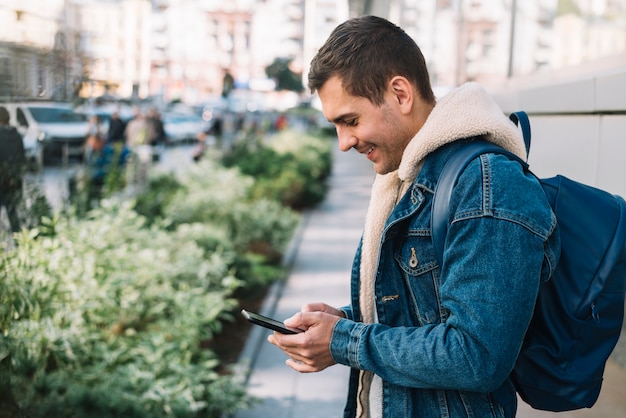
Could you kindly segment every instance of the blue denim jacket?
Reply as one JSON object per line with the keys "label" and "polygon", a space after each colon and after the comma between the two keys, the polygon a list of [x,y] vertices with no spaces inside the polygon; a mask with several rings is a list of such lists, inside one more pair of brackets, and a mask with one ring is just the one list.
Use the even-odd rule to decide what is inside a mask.
{"label": "blue denim jacket", "polygon": [[548,279],[558,259],[560,246],[555,217],[537,180],[517,163],[505,157],[489,154],[478,157],[463,172],[453,192],[450,206],[451,222],[446,241],[443,266],[438,265],[431,237],[430,223],[433,192],[439,173],[450,154],[459,146],[458,142],[440,148],[427,158],[419,175],[388,218],[381,240],[375,288],[375,301],[379,324],[360,323],[359,300],[359,271],[361,247],[357,250],[352,270],[351,305],[343,308],[347,318],[336,323],[330,346],[332,357],[339,363],[353,367],[344,417],[355,417],[359,369],[372,371],[383,379],[383,416],[391,418],[412,417],[515,417],[517,405],[515,391],[509,378],[529,323],[540,283]]}

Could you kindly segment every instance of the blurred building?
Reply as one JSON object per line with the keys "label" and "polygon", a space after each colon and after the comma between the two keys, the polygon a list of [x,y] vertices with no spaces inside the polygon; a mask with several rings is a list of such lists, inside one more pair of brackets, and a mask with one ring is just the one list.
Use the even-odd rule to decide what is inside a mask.
{"label": "blurred building", "polygon": [[[232,1],[198,0],[153,0],[151,10],[146,17],[151,26],[151,49],[148,91],[140,90],[142,97],[148,95],[164,102],[175,100],[194,103],[223,94],[225,77],[233,77],[236,88],[272,88],[265,78],[265,67],[278,57],[291,58],[295,64],[294,69],[301,71],[304,39],[304,0],[240,0]],[[127,89],[121,89],[118,94],[127,95]]]}
{"label": "blurred building", "polygon": [[560,68],[597,60],[611,56],[626,53],[626,0],[573,0],[568,2],[560,0],[558,14],[554,23],[554,29],[552,35],[554,39],[551,64],[553,68]]}
{"label": "blurred building", "polygon": [[99,97],[106,95],[133,98],[144,97],[149,94],[150,73],[152,58],[152,44],[154,40],[152,24],[153,19],[152,8],[149,0],[100,0],[82,1],[74,0],[77,29],[80,34],[80,46],[83,70],[80,95],[84,97]]}
{"label": "blurred building", "polygon": [[[428,64],[433,85],[444,89],[469,81],[489,82],[506,78],[514,72],[525,72],[534,70],[546,64],[551,46],[551,27],[558,0],[517,1],[513,0],[438,0],[421,2],[397,0],[350,0],[351,14],[377,14],[387,18],[405,29],[421,48]],[[512,62],[513,52],[522,59]]]}
{"label": "blurred building", "polygon": [[149,0],[6,0],[0,3],[0,86],[0,98],[7,100],[40,98],[60,100],[73,100],[80,94],[91,96],[100,96],[106,93],[121,93],[128,97],[146,95],[148,91],[151,33],[149,23],[151,15],[151,5]]}
{"label": "blurred building", "polygon": [[225,74],[230,72],[245,73],[249,72],[250,30],[252,15],[248,7],[241,7],[233,1],[227,9],[215,7],[223,2],[214,2],[209,7],[198,1],[169,0],[159,2],[154,11],[155,20],[153,29],[154,43],[150,94],[160,97],[163,101],[180,100],[190,103],[195,103],[210,95],[217,96],[221,94]]}
{"label": "blurred building", "polygon": [[16,0],[5,0],[0,3],[0,98],[19,97],[25,98],[46,97],[65,99],[71,97],[77,85],[81,70],[79,38],[75,22],[75,10],[67,0],[50,0],[43,2]]}
{"label": "blurred building", "polygon": [[192,104],[221,95],[230,76],[235,87],[256,90],[273,89],[272,81],[266,79],[265,68],[278,58],[290,59],[292,72],[302,73],[305,87],[310,60],[337,24],[352,16],[373,14],[385,17],[403,27],[422,49],[431,71],[431,80],[439,93],[469,80],[492,83],[550,68],[558,68],[621,53],[626,50],[626,0],[539,0],[527,1],[505,0],[253,0],[2,0],[0,4],[0,100],[37,97],[70,100],[78,97],[99,97],[105,95],[128,98],[151,98],[163,102],[179,100]]}
{"label": "blurred building", "polygon": [[428,63],[433,84],[444,89],[472,80],[484,83],[497,83],[513,76],[526,75],[549,68],[555,69],[600,59],[611,55],[622,54],[626,51],[626,0],[536,0],[532,1],[500,0],[444,0],[422,1],[388,0],[349,0],[351,16],[374,14],[385,17],[402,27],[414,38],[422,50]]}

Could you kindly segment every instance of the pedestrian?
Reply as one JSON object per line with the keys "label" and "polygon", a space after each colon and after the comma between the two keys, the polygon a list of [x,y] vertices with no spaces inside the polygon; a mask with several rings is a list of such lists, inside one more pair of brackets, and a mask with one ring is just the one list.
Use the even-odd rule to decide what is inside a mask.
{"label": "pedestrian", "polygon": [[439,100],[434,98],[424,58],[418,46],[402,29],[384,19],[367,15],[340,23],[312,60],[309,75],[309,89],[319,94],[324,116],[335,125],[341,151],[356,150],[373,163],[376,174],[361,242],[355,256],[351,281],[351,304],[337,309],[320,302],[305,305],[284,324],[306,331],[297,335],[272,334],[267,339],[288,354],[287,365],[300,372],[317,372],[337,363],[352,368],[344,417],[515,417],[517,405],[516,394],[509,377],[531,318],[540,283],[548,279],[558,259],[559,241],[555,217],[537,180],[508,157],[492,154],[477,157],[463,172],[452,193],[450,222],[442,264],[437,263],[430,230],[431,203],[438,175],[447,159],[463,144],[478,136],[525,157],[525,147],[520,133],[478,83],[466,83]]}
{"label": "pedestrian", "polygon": [[150,141],[155,137],[153,127],[148,118],[139,108],[135,108],[134,117],[127,124],[125,132],[126,140],[126,146],[129,152],[128,161],[128,170],[127,174],[129,184],[133,184],[136,186],[141,187],[146,184],[148,175],[148,168],[154,157],[153,148]]}
{"label": "pedestrian", "polygon": [[26,168],[26,161],[23,140],[16,128],[9,125],[9,113],[5,107],[0,106],[0,210],[3,206],[7,213],[12,232],[19,232],[20,228],[20,222],[18,214],[18,206],[22,200],[23,180],[24,172]]}
{"label": "pedestrian", "polygon": [[109,126],[107,133],[107,142],[112,144],[115,143],[123,143],[125,140],[125,132],[126,124],[119,114],[119,111],[115,110],[111,115]]}
{"label": "pedestrian", "polygon": [[151,147],[152,160],[157,162],[160,158],[160,150],[167,144],[167,137],[163,121],[160,112],[155,108],[151,108],[148,112],[147,119],[149,130],[149,134],[148,143]]}
{"label": "pedestrian", "polygon": [[134,117],[127,123],[125,131],[126,144],[131,150],[138,146],[145,145],[149,145],[152,138],[154,138],[153,128],[147,117],[139,108],[135,108],[134,113]]}
{"label": "pedestrian", "polygon": [[221,142],[222,134],[222,119],[221,115],[214,115],[213,124],[208,127],[208,129],[200,131],[196,137],[197,142],[192,152],[192,158],[194,162],[200,161],[203,157],[208,147],[216,145],[216,143]]}
{"label": "pedestrian", "polygon": [[102,126],[101,120],[99,116],[94,114],[90,117],[88,126],[86,134],[86,139],[84,149],[84,160],[87,162],[93,158],[93,154],[97,154],[103,147],[106,139],[103,131]]}
{"label": "pedestrian", "polygon": [[151,127],[150,132],[152,136],[149,139],[148,143],[153,146],[158,145],[165,145],[166,141],[166,134],[160,112],[155,108],[151,108],[148,113],[147,120]]}

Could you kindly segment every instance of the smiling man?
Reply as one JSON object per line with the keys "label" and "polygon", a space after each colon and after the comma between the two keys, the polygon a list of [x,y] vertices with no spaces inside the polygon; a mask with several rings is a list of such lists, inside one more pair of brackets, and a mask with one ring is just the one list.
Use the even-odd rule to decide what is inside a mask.
{"label": "smiling man", "polygon": [[316,372],[338,363],[353,368],[344,417],[514,417],[517,408],[515,391],[509,378],[531,317],[540,282],[548,279],[558,257],[559,244],[555,217],[537,180],[508,158],[490,153],[476,158],[462,173],[452,195],[449,227],[442,264],[437,263],[430,232],[431,203],[438,176],[449,157],[465,142],[480,137],[497,144],[524,158],[526,152],[520,133],[479,85],[472,83],[461,86],[436,103],[431,87],[425,62],[419,47],[403,30],[382,18],[368,16],[347,20],[336,28],[312,60],[308,87],[319,95],[325,117],[335,125],[341,151],[357,150],[372,162],[377,173],[361,242],[354,260],[351,282],[351,304],[337,309],[320,302],[308,304],[284,323],[289,327],[307,330],[297,335],[270,334],[269,340],[288,355],[287,365],[300,372]]}

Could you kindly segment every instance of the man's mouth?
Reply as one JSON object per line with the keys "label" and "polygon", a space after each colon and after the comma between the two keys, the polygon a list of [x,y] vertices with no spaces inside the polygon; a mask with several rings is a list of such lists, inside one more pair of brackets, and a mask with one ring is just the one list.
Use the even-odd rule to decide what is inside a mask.
{"label": "man's mouth", "polygon": [[365,153],[367,155],[369,155],[375,148],[375,146],[371,146]]}

